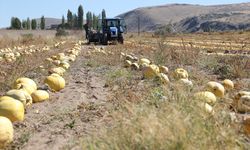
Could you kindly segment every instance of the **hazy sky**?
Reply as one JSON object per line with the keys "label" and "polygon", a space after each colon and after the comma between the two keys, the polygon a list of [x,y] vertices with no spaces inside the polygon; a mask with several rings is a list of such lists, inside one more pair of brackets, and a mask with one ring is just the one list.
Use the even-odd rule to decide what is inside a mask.
{"label": "hazy sky", "polygon": [[80,4],[82,4],[84,8],[84,12],[91,11],[99,14],[103,8],[105,9],[108,17],[113,17],[124,12],[140,7],[147,6],[159,5],[173,3],[179,3],[198,4],[207,5],[222,4],[237,3],[246,2],[250,2],[250,0],[174,0],[117,0],[0,0],[0,27],[6,27],[10,25],[10,18],[13,16],[17,17],[21,19],[26,19],[27,17],[34,18],[39,18],[43,15],[46,17],[61,18],[63,14],[66,19],[67,11],[69,8],[72,12],[77,13],[77,9]]}

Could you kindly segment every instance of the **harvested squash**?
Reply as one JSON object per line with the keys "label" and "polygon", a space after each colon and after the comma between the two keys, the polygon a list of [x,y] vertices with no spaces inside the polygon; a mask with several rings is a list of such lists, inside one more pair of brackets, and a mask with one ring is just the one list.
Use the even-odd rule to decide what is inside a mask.
{"label": "harvested squash", "polygon": [[60,63],[59,66],[60,67],[61,67],[66,70],[69,69],[70,65],[68,62],[64,61]]}
{"label": "harvested squash", "polygon": [[192,81],[191,81],[188,79],[182,78],[178,80],[178,83],[185,86],[185,87],[189,87],[189,88],[193,87],[193,85]]}
{"label": "harvested squash", "polygon": [[49,93],[46,91],[42,90],[38,90],[34,92],[33,91],[32,96],[31,94],[34,103],[41,102],[42,102],[49,99]]}
{"label": "harvested squash", "polygon": [[131,65],[131,69],[134,70],[138,70],[139,69],[139,65],[136,63],[132,63]]}
{"label": "harvested squash", "polygon": [[14,131],[12,123],[8,118],[1,116],[0,117],[0,149],[1,149],[5,147],[10,143],[13,141],[13,137]]}
{"label": "harvested squash", "polygon": [[224,96],[225,90],[223,86],[223,85],[220,84],[220,83],[212,81],[211,81],[207,83],[206,88],[207,90],[215,94],[216,98],[217,97],[223,98]]}
{"label": "harvested squash", "polygon": [[16,89],[17,85],[21,83],[27,84],[32,86],[36,91],[37,87],[37,86],[35,82],[31,79],[30,78],[22,77],[23,78],[18,78],[14,83],[13,88]]}
{"label": "harvested squash", "polygon": [[129,67],[131,66],[132,62],[129,60],[125,60],[124,67],[128,68]]}
{"label": "harvested squash", "polygon": [[156,65],[153,64],[146,66],[142,68],[143,76],[145,78],[153,78],[157,76],[159,72],[159,67]]}
{"label": "harvested squash", "polygon": [[222,84],[226,90],[230,90],[234,88],[234,84],[231,80],[227,79],[225,79],[222,83]]}
{"label": "harvested squash", "polygon": [[131,55],[126,55],[125,60],[127,60],[134,61],[135,58]]}
{"label": "harvested squash", "polygon": [[16,89],[20,89],[19,90],[21,89],[25,91],[29,94],[31,95],[36,89],[34,89],[34,87],[29,84],[24,83],[20,83],[16,85]]}
{"label": "harvested squash", "polygon": [[145,58],[141,58],[139,61],[139,65],[145,64],[149,64],[148,65],[152,62],[151,61]]}
{"label": "harvested squash", "polygon": [[54,67],[56,68],[51,68],[49,71],[50,75],[51,74],[55,73],[61,75],[59,76],[63,76],[66,71],[64,68],[60,67]]}
{"label": "harvested squash", "polygon": [[159,73],[158,76],[162,84],[168,84],[170,81],[167,75],[163,73]]}
{"label": "harvested squash", "polygon": [[242,96],[238,102],[237,111],[244,113],[249,113],[250,111],[250,95],[246,95]]}
{"label": "harvested squash", "polygon": [[16,100],[14,98],[7,96],[1,96],[0,99],[0,101],[5,100]]}
{"label": "harvested squash", "polygon": [[51,90],[55,91],[59,91],[63,89],[65,86],[65,82],[64,78],[59,75],[55,73],[54,73],[49,76],[47,76],[44,82],[46,83],[44,84],[47,84]]}
{"label": "harvested squash", "polygon": [[174,71],[173,75],[176,80],[183,79],[188,79],[188,73],[185,69],[181,68],[178,68]]}
{"label": "harvested squash", "polygon": [[232,105],[233,107],[233,108],[237,109],[239,101],[241,97],[246,95],[250,95],[250,92],[246,91],[240,91],[234,96],[233,101]]}
{"label": "harvested squash", "polygon": [[195,98],[203,101],[211,105],[213,105],[216,101],[216,97],[213,93],[208,91],[203,91],[205,92],[199,92],[194,95]]}
{"label": "harvested squash", "polygon": [[6,96],[9,96],[17,100],[18,100],[23,103],[24,107],[28,106],[32,104],[32,97],[24,90],[19,90],[13,89],[15,90],[11,90],[6,93]]}
{"label": "harvested squash", "polygon": [[6,117],[12,121],[12,122],[19,121],[23,121],[24,119],[24,108],[23,104],[19,101],[18,100],[14,100],[8,99],[10,100],[4,100],[0,101],[0,116],[2,116]]}
{"label": "harvested squash", "polygon": [[168,67],[164,66],[161,66],[159,67],[160,73],[168,74],[169,70]]}
{"label": "harvested squash", "polygon": [[206,103],[205,104],[205,110],[207,113],[214,114],[214,111],[212,106]]}

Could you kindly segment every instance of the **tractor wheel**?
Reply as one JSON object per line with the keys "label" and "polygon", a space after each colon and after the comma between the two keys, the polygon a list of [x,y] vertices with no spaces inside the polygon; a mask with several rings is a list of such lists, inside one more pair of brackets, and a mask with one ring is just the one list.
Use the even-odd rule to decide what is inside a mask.
{"label": "tractor wheel", "polygon": [[120,44],[124,44],[124,39],[122,35],[118,40],[118,41]]}
{"label": "tractor wheel", "polygon": [[107,35],[104,35],[102,41],[103,46],[104,45],[108,45],[108,42]]}

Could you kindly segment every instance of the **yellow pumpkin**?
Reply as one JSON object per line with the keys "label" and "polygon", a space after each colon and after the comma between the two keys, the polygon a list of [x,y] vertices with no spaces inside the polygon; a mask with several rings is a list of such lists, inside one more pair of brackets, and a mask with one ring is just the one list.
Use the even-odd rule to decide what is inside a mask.
{"label": "yellow pumpkin", "polygon": [[181,79],[188,79],[188,73],[185,69],[181,68],[177,68],[174,72],[174,74],[173,75],[176,80]]}
{"label": "yellow pumpkin", "polygon": [[59,60],[64,60],[65,58],[65,54],[63,53],[58,53],[57,57],[55,57]]}
{"label": "yellow pumpkin", "polygon": [[205,110],[208,114],[209,113],[213,115],[214,113],[213,107],[210,105],[206,103],[205,104]]}
{"label": "yellow pumpkin", "polygon": [[208,82],[206,86],[206,89],[211,92],[215,94],[216,98],[217,97],[223,98],[224,97],[225,89],[224,88],[220,83],[211,81],[212,82]]}
{"label": "yellow pumpkin", "polygon": [[206,91],[204,92],[199,92],[194,95],[195,98],[198,99],[202,100],[207,103],[212,105],[213,104],[216,102],[216,97],[212,92]]}
{"label": "yellow pumpkin", "polygon": [[126,60],[128,60],[133,61],[134,59],[134,57],[130,55],[126,55]]}
{"label": "yellow pumpkin", "polygon": [[52,63],[57,66],[59,66],[61,62],[60,60],[54,60]]}
{"label": "yellow pumpkin", "polygon": [[148,66],[151,62],[151,61],[145,58],[141,58],[139,61],[140,66],[141,65],[144,64],[148,64]]}
{"label": "yellow pumpkin", "polygon": [[208,113],[213,115],[214,113],[213,107],[207,103],[203,102],[199,103],[199,105],[201,108],[202,109],[207,113]]}
{"label": "yellow pumpkin", "polygon": [[70,65],[68,62],[63,61],[63,63],[62,61],[59,65],[59,67],[61,67],[66,70],[69,69]]}
{"label": "yellow pumpkin", "polygon": [[129,60],[125,60],[124,67],[128,68],[129,67],[131,66],[132,62]]}
{"label": "yellow pumpkin", "polygon": [[131,65],[131,69],[136,70],[140,69],[139,68],[139,65],[136,63],[132,63]]}
{"label": "yellow pumpkin", "polygon": [[42,90],[38,90],[34,92],[33,91],[32,96],[31,94],[34,103],[41,102],[49,99],[49,93],[46,91]]}
{"label": "yellow pumpkin", "polygon": [[8,118],[1,116],[0,117],[0,149],[2,149],[6,146],[13,141],[13,137],[14,131],[12,123]]}
{"label": "yellow pumpkin", "polygon": [[250,95],[246,95],[242,96],[238,102],[237,110],[240,112],[249,113],[250,113]]}
{"label": "yellow pumpkin", "polygon": [[54,74],[49,75],[51,76],[47,76],[44,82],[46,83],[44,84],[47,84],[50,88],[51,89],[54,91],[58,91],[62,90],[65,86],[65,82],[64,77],[63,79],[60,75],[54,73]]}
{"label": "yellow pumpkin", "polygon": [[28,84],[24,83],[20,83],[16,85],[16,89],[21,89],[25,91],[29,94],[31,95],[36,89],[34,89],[34,87]]}
{"label": "yellow pumpkin", "polygon": [[157,76],[159,72],[159,67],[157,65],[151,64],[153,65],[149,65],[142,68],[142,70],[144,78],[153,78]]}
{"label": "yellow pumpkin", "polygon": [[28,106],[32,104],[32,97],[24,90],[19,90],[13,89],[15,90],[11,90],[6,93],[6,96],[9,96],[17,100],[18,100],[23,103],[24,107]]}
{"label": "yellow pumpkin", "polygon": [[250,95],[250,92],[248,91],[240,91],[235,95],[235,99],[239,100],[242,96],[246,95]]}
{"label": "yellow pumpkin", "polygon": [[1,96],[0,99],[0,101],[5,100],[17,100],[13,98],[8,96]]}
{"label": "yellow pumpkin", "polygon": [[167,75],[163,73],[159,73],[158,76],[162,84],[168,84],[170,81]]}
{"label": "yellow pumpkin", "polygon": [[76,56],[72,54],[70,55],[69,56],[69,61],[75,62],[74,61],[76,60]]}
{"label": "yellow pumpkin", "polygon": [[226,90],[230,90],[234,88],[234,84],[231,80],[227,79],[225,79],[222,83],[222,84]]}
{"label": "yellow pumpkin", "polygon": [[31,79],[30,78],[22,77],[23,78],[18,78],[14,83],[14,84],[13,88],[16,89],[18,84],[22,83],[30,85],[34,88],[35,91],[37,88],[37,86],[35,82]]}
{"label": "yellow pumpkin", "polygon": [[12,121],[12,122],[19,121],[23,121],[24,119],[24,107],[22,103],[20,101],[16,100],[11,100],[12,99],[8,100],[4,100],[0,101],[0,116],[2,116],[6,117]]}
{"label": "yellow pumpkin", "polygon": [[61,75],[59,76],[63,76],[66,71],[64,68],[60,67],[55,67],[57,68],[53,68],[49,70],[50,75],[51,74],[55,73]]}
{"label": "yellow pumpkin", "polygon": [[159,67],[160,73],[163,73],[168,74],[169,70],[166,66],[161,66]]}
{"label": "yellow pumpkin", "polygon": [[241,97],[246,95],[250,95],[250,92],[246,91],[239,91],[234,97],[232,105],[235,109],[237,109],[239,101]]}
{"label": "yellow pumpkin", "polygon": [[185,86],[186,87],[193,87],[193,85],[192,81],[189,80],[184,78],[182,78],[178,80],[178,83]]}

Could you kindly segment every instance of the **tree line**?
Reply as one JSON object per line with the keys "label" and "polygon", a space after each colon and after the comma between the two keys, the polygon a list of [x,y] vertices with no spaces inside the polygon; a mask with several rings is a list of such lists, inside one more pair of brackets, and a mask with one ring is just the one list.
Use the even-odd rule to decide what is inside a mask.
{"label": "tree line", "polygon": [[19,30],[23,29],[30,30],[30,29],[35,30],[38,28],[41,28],[39,29],[44,30],[45,28],[45,17],[43,16],[42,15],[41,20],[39,26],[36,19],[32,19],[30,20],[29,16],[26,20],[22,20],[22,21],[17,17],[12,17],[11,20],[11,24],[9,28],[10,29],[15,29]]}
{"label": "tree line", "polygon": [[84,13],[82,5],[81,4],[78,8],[78,12],[77,14],[72,12],[73,11],[69,10],[67,12],[67,22],[65,22],[65,18],[66,17],[62,16],[62,21],[60,25],[59,24],[59,28],[70,29],[81,29],[83,28],[84,18]]}
{"label": "tree line", "polygon": [[[78,8],[78,14],[73,14],[72,11],[68,10],[67,13],[67,21],[66,23],[65,18],[66,17],[62,16],[62,21],[60,25],[59,26],[60,28],[69,29],[83,29],[84,21],[84,12],[82,7],[81,4]],[[98,23],[99,19],[103,19],[106,18],[106,12],[103,8],[101,15],[97,15],[89,11],[86,14],[86,20],[85,24],[88,24],[89,28],[97,29],[98,27]]]}
{"label": "tree line", "polygon": [[[63,15],[62,18],[61,24],[58,25],[58,28],[69,29],[83,29],[84,21],[84,11],[82,5],[79,5],[77,14],[72,12],[73,11],[69,10],[67,12],[67,21]],[[18,29],[18,30],[22,29],[31,30],[29,29],[35,30],[39,28],[42,30],[46,29],[45,28],[45,19],[42,15],[40,24],[38,24],[36,19],[29,20],[31,19],[29,18],[21,21],[20,19],[16,17],[12,17],[11,20],[11,24],[9,29]],[[91,12],[90,11],[86,13],[86,24],[91,28],[97,29],[98,27],[98,20],[102,18],[102,19],[106,18],[106,13],[104,9],[103,9],[101,14],[99,15],[97,15]]]}

